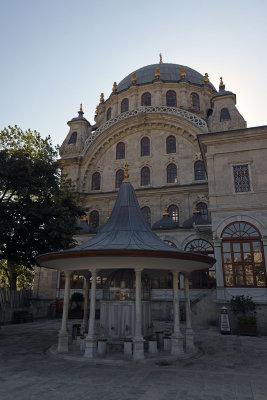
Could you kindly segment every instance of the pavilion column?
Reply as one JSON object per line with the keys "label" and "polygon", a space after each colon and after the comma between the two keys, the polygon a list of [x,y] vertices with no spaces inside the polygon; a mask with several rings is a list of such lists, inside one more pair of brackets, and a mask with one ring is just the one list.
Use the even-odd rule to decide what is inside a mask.
{"label": "pavilion column", "polygon": [[63,308],[61,327],[61,328],[58,335],[58,346],[57,351],[60,353],[68,352],[68,332],[67,328],[68,314],[69,305],[70,289],[70,281],[71,271],[64,271],[65,279],[64,299]]}
{"label": "pavilion column", "polygon": [[142,309],[141,288],[142,290],[141,283],[141,275],[143,268],[135,268],[136,280],[136,289],[135,310],[135,330],[134,343],[133,356],[135,360],[139,360],[144,358],[144,340],[142,334]]}
{"label": "pavilion column", "polygon": [[89,289],[90,281],[89,277],[86,277],[85,297],[84,300],[84,309],[82,327],[82,333],[88,333],[88,320],[89,302]]}
{"label": "pavilion column", "polygon": [[192,328],[191,321],[191,310],[190,303],[189,284],[189,279],[187,275],[185,275],[185,282],[184,280],[185,286],[185,301],[186,321],[185,341],[186,349],[186,351],[192,352],[195,348],[194,343],[194,332]]}
{"label": "pavilion column", "polygon": [[95,270],[91,270],[91,275],[92,279],[91,283],[90,300],[90,308],[89,323],[88,334],[85,341],[85,350],[84,357],[90,358],[90,359],[94,358],[96,348],[95,333],[95,316],[96,294],[96,283],[97,271]]}
{"label": "pavilion column", "polygon": [[179,272],[174,270],[173,272],[172,270],[173,278],[173,311],[174,325],[172,337],[171,341],[172,343],[171,350],[171,354],[174,355],[184,354],[183,343],[183,336],[180,330],[180,314],[179,297],[178,280]]}

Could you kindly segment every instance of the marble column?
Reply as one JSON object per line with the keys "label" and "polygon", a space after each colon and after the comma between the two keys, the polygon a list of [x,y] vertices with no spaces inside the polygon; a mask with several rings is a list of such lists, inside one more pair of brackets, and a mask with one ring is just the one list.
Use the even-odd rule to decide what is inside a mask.
{"label": "marble column", "polygon": [[267,277],[267,237],[263,237],[262,240],[264,251],[264,255],[265,267],[265,272]]}
{"label": "marble column", "polygon": [[217,299],[220,300],[225,300],[225,291],[224,284],[223,267],[222,263],[221,244],[221,240],[214,240],[214,257],[216,260],[215,268],[216,270],[216,287]]}
{"label": "marble column", "polygon": [[171,342],[171,354],[174,355],[184,354],[183,343],[183,336],[180,330],[180,314],[179,297],[178,280],[179,272],[174,270],[173,272],[172,270],[173,278],[173,314],[174,324],[172,337]]}
{"label": "marble column", "polygon": [[70,281],[71,271],[64,271],[65,279],[64,300],[62,317],[61,328],[58,335],[58,344],[57,351],[60,353],[68,352],[68,331],[67,327],[68,315],[69,304],[70,290]]}
{"label": "marble column", "polygon": [[89,277],[86,277],[85,298],[84,296],[84,307],[83,320],[81,328],[82,333],[88,333],[88,320],[89,302],[89,289],[90,281]]}
{"label": "marble column", "polygon": [[95,330],[95,316],[96,294],[96,283],[97,271],[95,270],[90,270],[92,279],[91,281],[90,302],[90,308],[89,323],[88,334],[85,340],[85,350],[84,357],[90,358],[90,359],[94,358],[96,349]]}
{"label": "marble column", "polygon": [[142,305],[141,292],[142,288],[141,279],[142,268],[135,268],[136,280],[136,288],[135,311],[135,334],[133,342],[133,356],[135,360],[139,360],[144,358],[144,340],[142,336]]}
{"label": "marble column", "polygon": [[185,289],[185,304],[186,318],[186,322],[185,341],[186,351],[191,352],[195,349],[194,342],[194,333],[192,329],[191,320],[190,296],[189,291],[189,279],[187,275],[185,275],[185,281],[184,279]]}

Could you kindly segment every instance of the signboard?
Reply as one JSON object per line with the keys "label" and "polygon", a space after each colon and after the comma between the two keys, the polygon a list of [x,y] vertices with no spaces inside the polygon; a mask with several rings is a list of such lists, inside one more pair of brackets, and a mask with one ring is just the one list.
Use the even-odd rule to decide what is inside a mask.
{"label": "signboard", "polygon": [[221,309],[221,313],[220,328],[222,334],[230,334],[230,326],[228,312],[227,308],[224,305]]}

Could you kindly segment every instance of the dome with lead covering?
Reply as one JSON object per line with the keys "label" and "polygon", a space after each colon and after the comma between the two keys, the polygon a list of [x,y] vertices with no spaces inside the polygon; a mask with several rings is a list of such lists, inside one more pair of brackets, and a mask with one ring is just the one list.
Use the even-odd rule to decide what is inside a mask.
{"label": "dome with lead covering", "polygon": [[[161,63],[157,64],[154,64],[143,67],[135,71],[136,77],[136,86],[143,85],[153,83],[155,80],[155,69],[159,67],[160,76],[159,80],[165,82],[187,82],[195,85],[202,86],[207,86],[216,92],[217,92],[214,86],[210,83],[205,83],[205,76],[196,71],[189,67],[176,64],[168,63]],[[132,72],[122,80],[117,86],[117,93],[121,92],[128,89],[133,85],[132,80]],[[181,76],[181,70],[184,66],[186,75],[183,79]]]}

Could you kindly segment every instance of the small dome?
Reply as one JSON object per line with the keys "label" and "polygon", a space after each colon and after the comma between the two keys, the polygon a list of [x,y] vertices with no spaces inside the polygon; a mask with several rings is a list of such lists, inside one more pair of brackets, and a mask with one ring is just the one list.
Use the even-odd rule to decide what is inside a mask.
{"label": "small dome", "polygon": [[163,215],[163,216],[160,220],[155,222],[152,227],[152,230],[161,230],[176,229],[179,227],[178,224],[179,223],[174,222],[170,216],[168,215]]}
{"label": "small dome", "polygon": [[[154,64],[143,67],[135,71],[136,77],[136,85],[143,85],[151,83],[155,81],[155,69],[159,67],[160,73],[160,80],[164,82],[187,82],[195,85],[202,86],[208,86],[216,92],[215,87],[210,83],[205,84],[205,76],[194,70],[188,67],[184,66],[186,75],[185,78],[181,78],[181,71],[182,65],[167,63],[160,64]],[[128,89],[132,86],[132,74],[128,74],[117,86],[117,93],[121,92]]]}
{"label": "small dome", "polygon": [[225,90],[225,86],[221,81],[221,83],[219,87],[219,91],[213,96],[211,100],[214,100],[212,99],[228,95],[236,96],[233,92],[229,91],[227,91]]}

